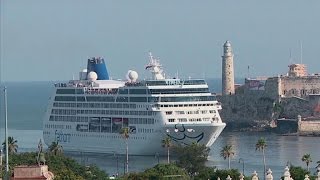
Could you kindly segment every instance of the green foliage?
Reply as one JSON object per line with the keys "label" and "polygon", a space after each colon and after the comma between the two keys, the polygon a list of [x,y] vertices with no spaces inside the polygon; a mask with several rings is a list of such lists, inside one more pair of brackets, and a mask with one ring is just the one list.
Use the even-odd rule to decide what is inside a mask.
{"label": "green foliage", "polygon": [[256,150],[262,151],[263,158],[264,172],[264,178],[265,180],[266,172],[266,165],[265,154],[265,150],[267,146],[267,144],[264,138],[260,138],[257,142],[255,146],[256,148]]}
{"label": "green foliage", "polygon": [[48,147],[48,151],[54,154],[54,155],[58,155],[63,153],[63,147],[62,146],[57,143],[59,142],[52,142],[50,146]]}
{"label": "green foliage", "polygon": [[35,152],[30,152],[28,153],[22,153],[10,155],[10,159],[9,160],[10,166],[25,165],[33,165],[37,164],[36,157],[37,159],[37,153]]}
{"label": "green foliage", "polygon": [[167,149],[167,161],[169,165],[170,162],[170,148],[171,148],[173,144],[172,145],[171,137],[167,136],[166,138],[162,140],[162,147],[168,148]]}
{"label": "green foliage", "polygon": [[[9,136],[8,139],[8,150],[9,154],[12,154],[17,153],[18,147],[17,142],[19,141],[15,140],[12,136]],[[2,144],[3,148],[3,152],[6,152],[6,142],[5,140]]]}
{"label": "green foliage", "polygon": [[223,147],[220,152],[220,156],[224,158],[224,159],[228,159],[228,169],[230,169],[230,158],[234,156],[234,154],[235,154],[231,145],[227,145]]}
{"label": "green foliage", "polygon": [[159,164],[154,167],[146,170],[142,173],[131,173],[125,176],[124,179],[127,180],[151,180],[166,180],[170,179],[181,180],[186,180],[190,179],[186,171],[180,168],[174,164]]}
{"label": "green foliage", "polygon": [[216,168],[214,167],[206,167],[200,170],[198,175],[194,177],[194,180],[204,180],[211,179],[211,177],[213,177],[216,171]]}
{"label": "green foliage", "polygon": [[120,134],[126,139],[130,138],[129,137],[129,133],[130,131],[128,127],[125,127],[121,129]]}
{"label": "green foliage", "polygon": [[233,156],[234,154],[233,150],[231,145],[227,145],[223,147],[220,152],[220,156],[224,158],[225,159],[226,159]]}
{"label": "green foliage", "polygon": [[[289,172],[290,170],[290,174],[292,178],[296,180],[300,180],[301,178],[301,180],[305,179],[305,175],[308,174],[310,177],[309,176],[310,180],[315,180],[315,177],[314,176],[310,176],[310,173],[306,170],[299,166],[291,166]],[[285,178],[283,177],[281,177],[282,180]]]}
{"label": "green foliage", "polygon": [[[92,166],[86,167],[79,164],[74,160],[63,155],[58,156],[51,153],[48,153],[44,154],[47,160],[46,162],[48,166],[50,171],[53,172],[54,176],[55,176],[55,180],[71,180],[75,179],[80,180],[93,180],[100,179],[98,180],[108,179],[108,175],[103,171],[98,169],[96,166]],[[23,153],[15,154],[11,155],[10,158],[9,164],[10,172],[12,172],[13,168],[14,167],[20,165],[37,165],[37,153],[33,152],[26,152],[28,153]]]}
{"label": "green foliage", "polygon": [[175,151],[177,155],[177,165],[182,168],[186,169],[186,170],[189,174],[189,175],[193,176],[198,173],[201,169],[205,168],[205,164],[210,150],[209,148],[202,144],[202,145],[195,143],[190,144],[192,145],[184,146],[178,146],[174,148]]}
{"label": "green foliage", "polygon": [[306,163],[307,169],[309,172],[309,165],[311,161],[312,163],[311,155],[309,154],[304,154],[301,159],[302,161]]}
{"label": "green foliage", "polygon": [[274,103],[273,108],[273,112],[280,114],[283,113],[284,109],[282,105],[281,104],[277,102],[278,103]]}
{"label": "green foliage", "polygon": [[[197,176],[194,177],[195,180],[207,180],[205,179],[216,180],[219,176],[221,180],[225,179],[229,174],[232,179],[239,179],[240,173],[237,169],[224,170],[220,170],[215,168],[210,167],[206,167],[202,169]],[[245,179],[250,179],[249,177]]]}
{"label": "green foliage", "polygon": [[267,146],[266,142],[264,138],[260,138],[257,142],[255,146],[256,148],[256,150],[263,151],[264,151]]}

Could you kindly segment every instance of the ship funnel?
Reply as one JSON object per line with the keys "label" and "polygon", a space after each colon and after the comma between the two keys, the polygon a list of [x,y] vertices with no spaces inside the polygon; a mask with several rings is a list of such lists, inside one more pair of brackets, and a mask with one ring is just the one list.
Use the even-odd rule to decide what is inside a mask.
{"label": "ship funnel", "polygon": [[97,80],[109,80],[109,76],[104,59],[100,57],[96,58],[97,57],[92,57],[94,58],[88,59],[87,69],[87,73],[88,72],[94,71],[97,75]]}

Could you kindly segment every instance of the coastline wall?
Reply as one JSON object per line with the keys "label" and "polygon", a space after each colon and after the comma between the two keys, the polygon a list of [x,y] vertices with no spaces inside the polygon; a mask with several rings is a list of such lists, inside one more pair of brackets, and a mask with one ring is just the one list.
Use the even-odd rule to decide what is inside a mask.
{"label": "coastline wall", "polygon": [[298,131],[300,135],[320,135],[320,119],[316,120],[309,121],[307,120],[299,121],[298,124]]}

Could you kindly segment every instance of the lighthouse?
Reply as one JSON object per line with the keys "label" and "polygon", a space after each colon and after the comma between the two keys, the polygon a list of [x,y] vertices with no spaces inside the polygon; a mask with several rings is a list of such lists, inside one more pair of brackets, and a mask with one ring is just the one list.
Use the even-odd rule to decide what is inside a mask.
{"label": "lighthouse", "polygon": [[228,41],[226,41],[223,46],[222,66],[222,95],[231,95],[235,93],[234,82],[234,75],[233,58],[234,56],[232,50],[231,43]]}

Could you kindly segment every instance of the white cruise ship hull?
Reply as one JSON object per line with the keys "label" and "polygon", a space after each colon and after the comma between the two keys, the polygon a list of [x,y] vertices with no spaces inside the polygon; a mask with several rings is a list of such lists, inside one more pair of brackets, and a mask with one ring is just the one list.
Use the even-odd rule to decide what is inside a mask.
{"label": "white cruise ship hull", "polygon": [[[166,149],[162,146],[161,141],[167,136],[171,137],[173,144],[178,145],[186,145],[194,142],[197,143],[204,144],[209,148],[219,136],[225,126],[224,122],[219,124],[201,125],[180,124],[163,127],[152,133],[130,134],[128,139],[129,155],[156,155],[154,154],[166,155]],[[91,132],[85,133],[81,133],[74,131],[55,130],[49,133],[53,135],[44,135],[44,140],[47,145],[50,145],[50,142],[55,142],[59,139],[59,144],[63,147],[64,151],[95,153],[105,153],[110,154],[114,153],[119,154],[125,154],[126,148],[126,139],[120,134],[115,134],[95,133]]]}

